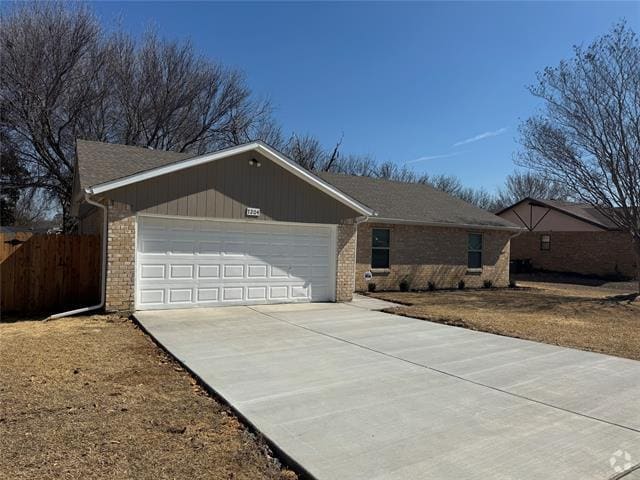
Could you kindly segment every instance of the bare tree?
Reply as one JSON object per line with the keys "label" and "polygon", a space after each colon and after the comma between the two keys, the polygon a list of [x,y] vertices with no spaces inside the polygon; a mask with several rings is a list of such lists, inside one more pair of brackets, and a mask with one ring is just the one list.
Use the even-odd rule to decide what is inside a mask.
{"label": "bare tree", "polygon": [[375,176],[377,169],[377,163],[373,157],[369,155],[364,155],[350,154],[346,156],[342,156],[333,164],[329,170],[333,172],[351,175],[366,176]]}
{"label": "bare tree", "polygon": [[309,134],[301,136],[294,133],[285,146],[285,153],[293,160],[308,170],[317,171],[322,171],[326,160],[327,154],[320,142],[317,138]]}
{"label": "bare tree", "polygon": [[55,212],[51,210],[50,206],[51,202],[42,191],[34,189],[23,191],[15,206],[14,213],[14,220],[13,225],[26,227],[30,227],[47,222],[52,226],[60,227],[60,224],[56,225],[52,220],[49,220]]}
{"label": "bare tree", "polygon": [[530,87],[531,93],[544,101],[545,108],[542,114],[531,118],[521,126],[521,142],[524,148],[518,159],[519,163],[541,173],[545,177],[565,186],[577,197],[590,204],[602,214],[631,235],[640,282],[640,45],[636,34],[623,23],[615,26],[610,33],[598,39],[586,48],[575,46],[574,57],[569,61],[562,61],[556,68],[548,68],[538,75],[538,83]]}
{"label": "bare tree", "polygon": [[425,174],[418,179],[419,183],[425,183],[430,185],[437,189],[453,195],[455,196],[459,194],[464,188],[460,179],[453,175],[441,174],[432,176]]}
{"label": "bare tree", "polygon": [[401,166],[390,161],[385,161],[378,165],[375,175],[380,178],[385,179],[408,183],[428,183],[424,181],[420,182],[421,178],[416,172],[405,165]]}
{"label": "bare tree", "polygon": [[[17,154],[22,165],[29,173],[20,188],[42,188],[58,198],[62,207],[68,206],[72,184],[74,138],[79,129],[80,118],[93,108],[105,91],[97,79],[103,69],[104,57],[99,47],[100,31],[93,17],[85,9],[78,9],[71,13],[63,9],[60,4],[28,4],[18,8],[0,18],[0,100],[2,104],[0,124],[12,148]],[[5,184],[3,179],[3,188],[12,186]]]}
{"label": "bare tree", "polygon": [[191,44],[160,40],[154,33],[146,35],[140,45],[124,32],[106,36],[93,15],[83,6],[68,6],[61,3],[32,2],[8,9],[0,18],[0,128],[28,174],[20,185],[12,185],[9,178],[2,177],[2,187],[38,188],[56,200],[64,213],[70,206],[76,137],[187,152],[200,153],[265,136],[266,141],[282,141],[279,127],[272,121],[269,101],[254,101],[241,73],[223,67],[196,55]]}
{"label": "bare tree", "polygon": [[[6,138],[0,129],[0,178],[7,179],[14,185],[21,182],[28,174],[25,169],[21,166],[16,153],[11,149],[11,145],[6,140]],[[21,189],[16,186],[8,186],[0,189],[0,225],[14,225],[16,217],[16,208],[20,199]]]}
{"label": "bare tree", "polygon": [[495,200],[494,210],[499,210],[514,204],[527,197],[542,199],[547,199],[566,200],[570,199],[570,193],[567,187],[552,180],[543,177],[538,173],[528,171],[522,172],[516,171],[507,176],[504,187],[499,190]]}

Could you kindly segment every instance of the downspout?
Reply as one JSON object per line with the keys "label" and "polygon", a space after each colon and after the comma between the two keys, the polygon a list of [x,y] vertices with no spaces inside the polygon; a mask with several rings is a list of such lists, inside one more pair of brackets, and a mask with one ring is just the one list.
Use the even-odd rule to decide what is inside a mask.
{"label": "downspout", "polygon": [[356,217],[354,224],[357,226],[362,223],[363,223],[367,222],[370,218],[370,216],[365,216],[367,215],[363,216]]}
{"label": "downspout", "polygon": [[515,233],[510,235],[509,240],[511,241],[512,239],[517,237],[526,231],[528,230],[523,228],[521,229]]}
{"label": "downspout", "polygon": [[100,309],[105,305],[106,281],[107,246],[108,225],[107,220],[107,206],[90,199],[85,193],[85,201],[91,205],[102,209],[103,215],[103,227],[101,243],[101,260],[100,283],[100,302],[95,305],[76,309],[48,316],[46,320],[52,320],[87,312]]}

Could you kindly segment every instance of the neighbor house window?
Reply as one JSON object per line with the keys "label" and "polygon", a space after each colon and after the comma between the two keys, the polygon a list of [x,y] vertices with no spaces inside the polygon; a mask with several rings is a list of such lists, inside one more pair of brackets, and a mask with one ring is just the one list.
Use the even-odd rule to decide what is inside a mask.
{"label": "neighbor house window", "polygon": [[482,269],[482,258],[483,238],[482,234],[478,233],[470,233],[468,236],[468,269]]}
{"label": "neighbor house window", "polygon": [[371,268],[389,268],[390,262],[389,263],[390,229],[374,229],[372,231],[372,245]]}
{"label": "neighbor house window", "polygon": [[550,235],[541,235],[540,240],[540,250],[545,251],[549,251],[550,249]]}

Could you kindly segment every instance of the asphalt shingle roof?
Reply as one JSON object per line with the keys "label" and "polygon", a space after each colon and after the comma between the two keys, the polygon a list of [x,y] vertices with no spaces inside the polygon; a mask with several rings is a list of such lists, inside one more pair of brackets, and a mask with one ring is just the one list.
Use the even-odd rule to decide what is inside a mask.
{"label": "asphalt shingle roof", "polygon": [[[478,208],[428,185],[399,182],[367,177],[336,174],[321,172],[318,176],[353,198],[376,212],[380,219],[442,225],[505,228],[519,228],[512,223],[487,211]],[[82,140],[77,140],[78,171],[80,183],[82,189],[190,158],[194,154],[155,150],[138,147]]]}
{"label": "asphalt shingle roof", "polygon": [[83,140],[77,140],[77,152],[80,181],[80,185],[82,189],[112,180],[128,176],[178,161],[193,157],[193,153],[184,153],[156,150],[132,146]]}
{"label": "asphalt shingle roof", "polygon": [[366,205],[377,212],[379,218],[420,223],[450,225],[454,226],[465,225],[481,227],[518,228],[514,224],[487,211],[483,210],[428,185],[393,181],[368,177],[345,175],[323,172],[318,174],[322,179],[330,183],[348,195]]}

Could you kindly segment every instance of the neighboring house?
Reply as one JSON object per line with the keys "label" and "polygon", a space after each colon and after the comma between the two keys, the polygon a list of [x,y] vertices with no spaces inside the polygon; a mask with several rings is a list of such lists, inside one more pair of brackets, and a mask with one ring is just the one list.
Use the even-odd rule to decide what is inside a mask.
{"label": "neighboring house", "polygon": [[355,290],[366,290],[365,274],[370,271],[378,289],[396,289],[405,276],[414,288],[426,288],[431,281],[438,287],[456,287],[460,279],[473,288],[488,280],[498,287],[508,285],[509,239],[521,229],[507,221],[428,186],[325,173],[315,175],[259,141],[199,156],[88,141],[77,141],[77,171],[74,179],[73,214],[79,218],[80,233],[99,233],[106,228],[106,309],[111,310],[153,309],[242,304],[308,301],[350,301]]}
{"label": "neighboring house", "polygon": [[528,230],[511,241],[511,260],[530,261],[532,268],[549,271],[575,273],[587,275],[624,277],[633,278],[636,272],[635,262],[630,234],[622,231],[590,205],[564,201],[527,198],[499,212],[499,216]]}

